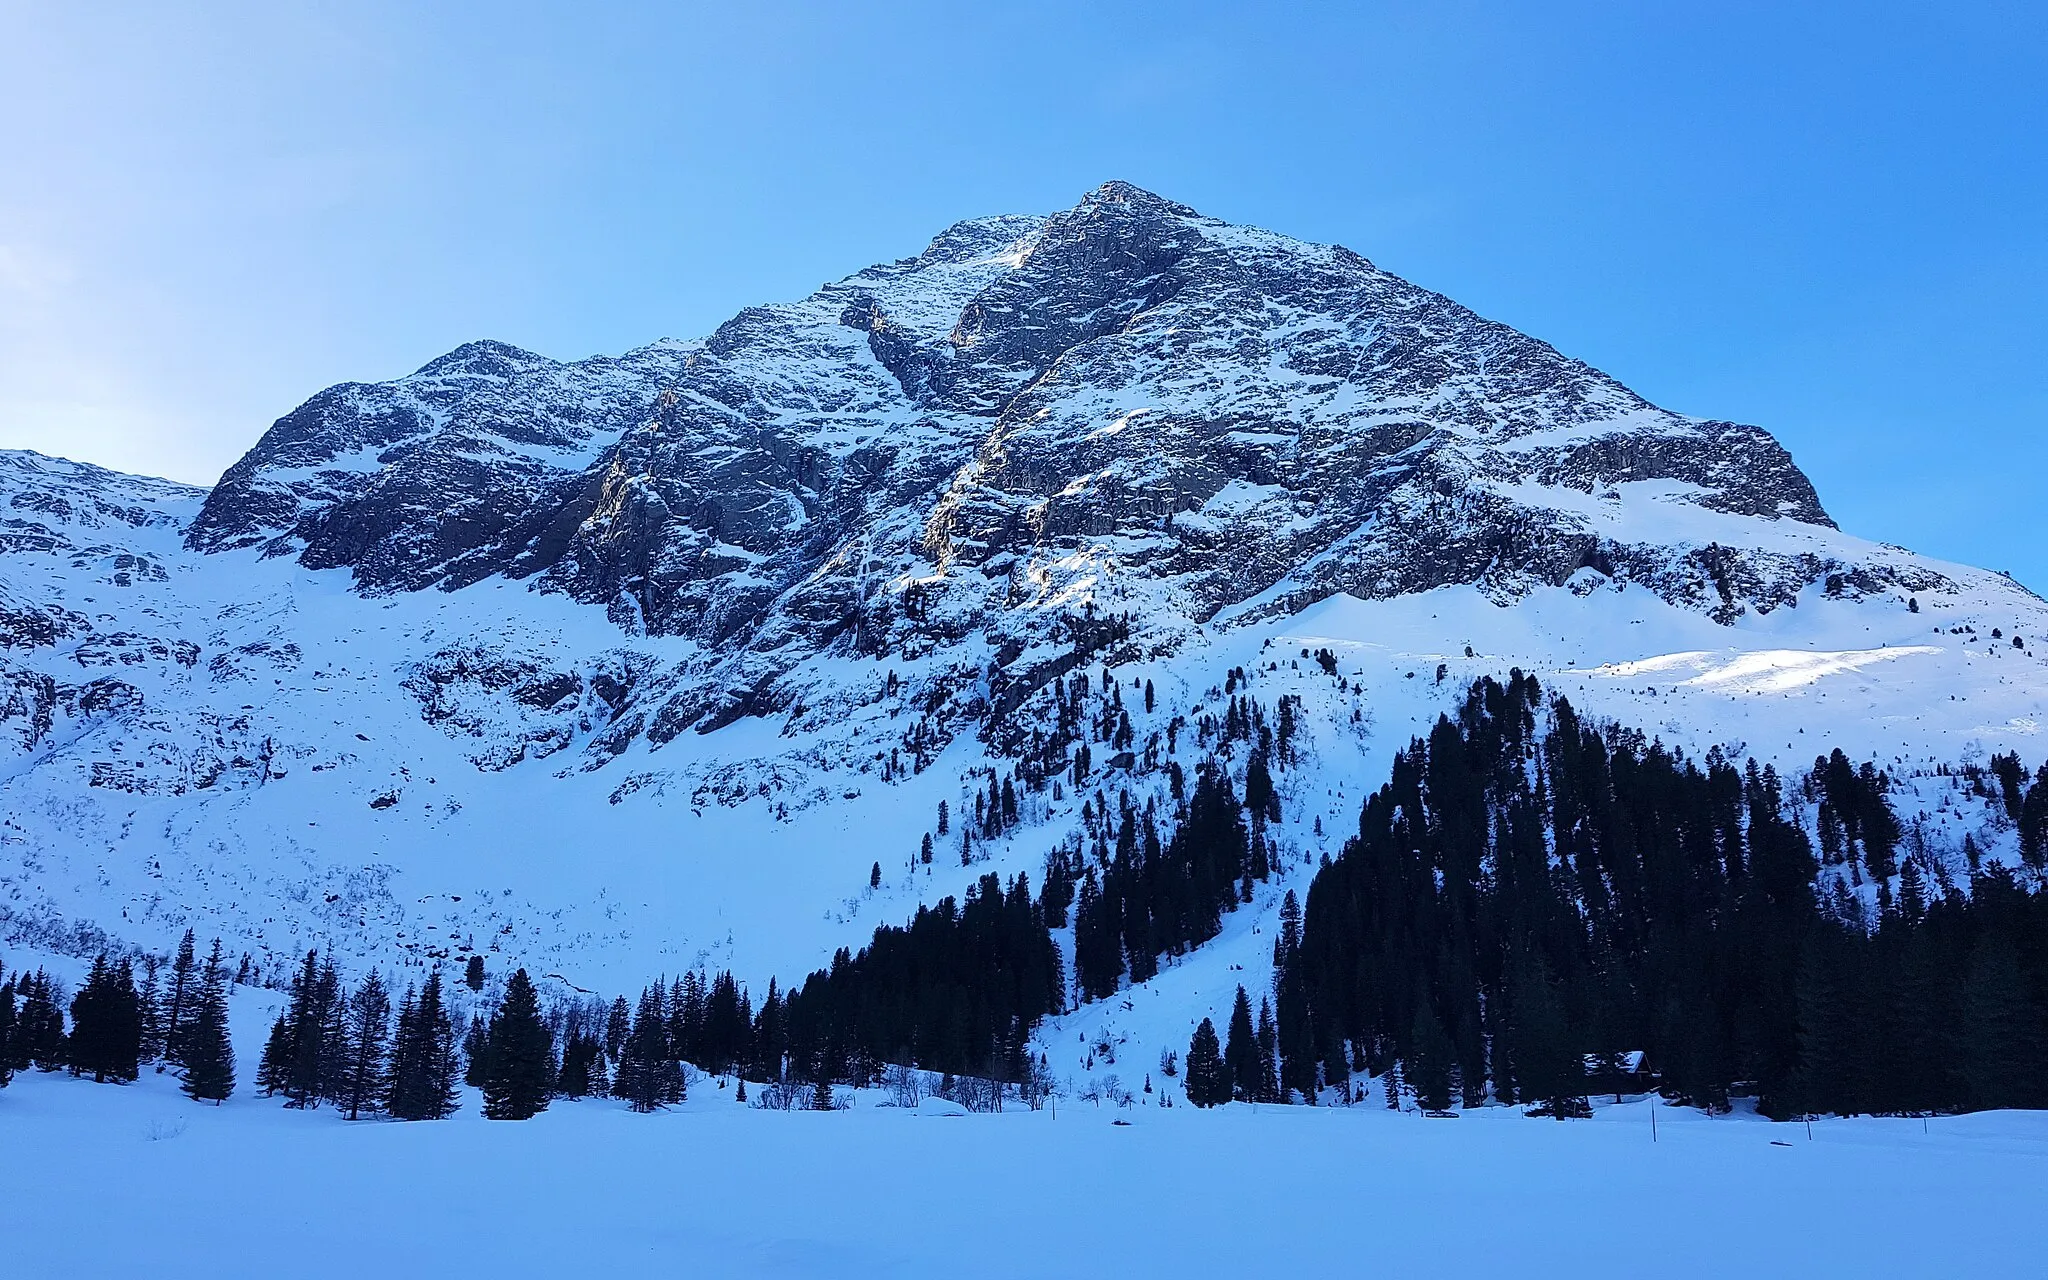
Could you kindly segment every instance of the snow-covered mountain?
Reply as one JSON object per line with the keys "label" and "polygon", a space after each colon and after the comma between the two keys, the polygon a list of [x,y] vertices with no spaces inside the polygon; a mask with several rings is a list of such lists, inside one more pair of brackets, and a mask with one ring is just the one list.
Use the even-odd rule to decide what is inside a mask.
{"label": "snow-covered mountain", "polygon": [[[22,453],[0,454],[0,930],[57,950],[123,942],[160,949],[188,925],[273,960],[322,944],[354,962],[417,964],[482,949],[602,991],[701,962],[787,978],[985,871],[1032,871],[1075,826],[1083,794],[1026,788],[1017,829],[919,864],[940,800],[962,815],[995,774],[1052,777],[1065,761],[1056,681],[1107,681],[1133,725],[1131,750],[1098,740],[1088,793],[1160,795],[1167,726],[1217,708],[1229,671],[1264,700],[1299,696],[1306,762],[1282,776],[1284,870],[1222,936],[1122,1000],[1068,1015],[1089,1035],[1179,1036],[1261,957],[1274,900],[1338,843],[1391,756],[1478,676],[1521,666],[1587,708],[1681,743],[1803,767],[1830,746],[1913,770],[2015,748],[2032,762],[2048,712],[2048,605],[2007,579],[1841,533],[1785,449],[1762,429],[1662,411],[1600,372],[1335,248],[1223,223],[1118,182],[1058,214],[961,222],[915,257],[866,269],[792,304],[747,308],[708,337],[569,364],[478,341],[390,383],[330,387],[285,416],[209,491]],[[1927,823],[1997,850],[1999,815],[1926,783]]]}

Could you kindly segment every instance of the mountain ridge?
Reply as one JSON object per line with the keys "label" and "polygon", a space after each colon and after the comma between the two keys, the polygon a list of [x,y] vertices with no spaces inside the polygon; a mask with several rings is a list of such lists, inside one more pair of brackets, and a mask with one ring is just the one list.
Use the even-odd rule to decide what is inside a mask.
{"label": "mountain ridge", "polygon": [[315,568],[348,567],[366,592],[460,587],[502,576],[601,605],[625,631],[683,635],[723,654],[699,674],[725,693],[662,708],[663,731],[791,705],[790,660],[842,648],[908,651],[983,631],[997,653],[1034,649],[1070,623],[1058,602],[1083,580],[1092,598],[1119,576],[1135,588],[1096,606],[1141,615],[1157,648],[1266,594],[1284,612],[1339,592],[1375,598],[1472,581],[1505,598],[1590,568],[1729,615],[1778,607],[1830,572],[1877,590],[1886,571],[1754,548],[1742,554],[1603,537],[1570,495],[1601,495],[1623,509],[1622,487],[1663,484],[1657,501],[1833,528],[1810,483],[1767,432],[1662,412],[1602,373],[1380,270],[1359,254],[1222,223],[1125,183],[1109,182],[1060,214],[957,222],[914,257],[865,269],[794,303],[746,308],[704,338],[562,365],[489,341],[467,345],[392,383],[332,387],[285,417],[211,492],[187,542],[207,552],[258,544]]}

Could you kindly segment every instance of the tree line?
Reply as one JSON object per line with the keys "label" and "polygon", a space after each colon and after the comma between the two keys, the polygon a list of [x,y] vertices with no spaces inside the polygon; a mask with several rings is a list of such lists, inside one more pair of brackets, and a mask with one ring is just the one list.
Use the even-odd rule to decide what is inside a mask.
{"label": "tree line", "polygon": [[[1829,1112],[1945,1110],[2048,1102],[2048,897],[2000,867],[1978,868],[1968,887],[1945,884],[1946,870],[1899,857],[1900,831],[1883,770],[1831,753],[1790,789],[1771,767],[1687,757],[1628,729],[1587,725],[1563,697],[1546,703],[1534,678],[1477,682],[1460,708],[1395,758],[1389,781],[1362,805],[1358,833],[1315,875],[1298,931],[1284,923],[1276,954],[1277,1067],[1289,1096],[1307,1097],[1369,1071],[1427,1110],[1499,1100],[1562,1116],[1585,1113],[1588,1095],[1651,1079],[1668,1098],[1713,1110],[1747,1094],[1771,1117]],[[1823,849],[1817,857],[1794,801],[1817,803]],[[1870,922],[1848,886],[1874,879],[1879,910]],[[2021,782],[2006,805],[2021,815],[2044,788]]]}
{"label": "tree line", "polygon": [[8,972],[0,965],[0,1087],[24,1070],[64,1071],[102,1083],[126,1083],[138,1079],[145,1064],[176,1072],[183,1091],[196,1101],[219,1103],[235,1088],[235,1062],[227,1024],[228,994],[233,982],[217,939],[203,961],[196,957],[194,935],[188,929],[167,972],[160,974],[156,958],[146,958],[139,982],[134,960],[98,954],[80,988],[67,998],[63,984],[43,970]]}

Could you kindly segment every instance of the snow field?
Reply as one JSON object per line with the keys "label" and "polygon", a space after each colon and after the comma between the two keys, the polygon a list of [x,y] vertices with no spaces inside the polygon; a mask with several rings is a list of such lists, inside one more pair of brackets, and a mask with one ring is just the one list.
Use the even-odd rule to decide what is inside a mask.
{"label": "snow field", "polygon": [[1151,1277],[1327,1275],[1985,1276],[2026,1274],[2037,1264],[2036,1199],[2048,1171],[2048,1114],[1993,1113],[1919,1120],[1831,1120],[1803,1128],[1659,1107],[1653,1145],[1647,1102],[1601,1107],[1589,1122],[1556,1123],[1498,1109],[1440,1121],[1373,1108],[1100,1108],[1066,1099],[1056,1110],[965,1116],[945,1104],[898,1112],[864,1091],[851,1111],[770,1113],[739,1105],[707,1079],[676,1111],[638,1117],[612,1102],[563,1103],[525,1124],[482,1121],[472,1095],[457,1118],[437,1123],[344,1122],[331,1109],[302,1115],[242,1094],[218,1110],[187,1103],[163,1076],[121,1089],[30,1072],[0,1095],[0,1185],[12,1275],[327,1278],[475,1273],[511,1277],[638,1272],[706,1277]]}

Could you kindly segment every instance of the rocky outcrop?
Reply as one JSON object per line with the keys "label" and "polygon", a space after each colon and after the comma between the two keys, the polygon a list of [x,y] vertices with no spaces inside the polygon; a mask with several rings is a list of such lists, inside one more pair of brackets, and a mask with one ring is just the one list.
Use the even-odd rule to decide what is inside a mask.
{"label": "rocky outcrop", "polygon": [[627,632],[691,638],[705,657],[650,724],[657,735],[790,705],[779,675],[820,652],[931,654],[974,637],[1001,666],[1099,613],[1135,616],[1138,643],[1169,648],[1191,628],[1295,608],[1337,591],[1376,597],[1473,582],[1502,598],[1587,571],[1622,576],[1717,614],[1779,606],[1830,567],[1744,546],[1743,531],[1788,522],[1832,527],[1809,482],[1767,432],[1660,411],[1599,371],[1383,271],[1356,253],[1223,223],[1114,181],[1052,217],[983,219],[953,226],[916,257],[867,269],[795,303],[746,309],[700,343],[660,343],[620,358],[558,364],[500,344],[473,343],[394,383],[331,388],[280,421],[208,497],[188,541],[204,551],[259,545],[316,567],[348,566],[370,592],[521,578],[601,607]]}

